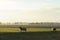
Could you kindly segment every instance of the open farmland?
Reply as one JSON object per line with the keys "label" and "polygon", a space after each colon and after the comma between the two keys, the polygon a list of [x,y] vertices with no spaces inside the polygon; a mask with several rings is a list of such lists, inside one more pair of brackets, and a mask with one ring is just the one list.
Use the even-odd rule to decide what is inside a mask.
{"label": "open farmland", "polygon": [[0,28],[0,40],[60,40],[60,28],[57,28],[57,32],[52,32],[53,30],[53,28],[27,28],[27,31],[25,33],[23,30],[23,32],[19,29],[21,28],[11,28],[7,27],[9,28]]}
{"label": "open farmland", "polygon": [[[27,31],[25,32],[41,32],[48,31],[52,31],[52,28],[27,28]],[[18,28],[0,28],[0,32],[20,32],[22,31]]]}
{"label": "open farmland", "polygon": [[21,32],[21,31],[20,27],[24,28],[25,26],[25,30],[27,28],[26,32],[42,32],[46,31],[50,32],[48,31],[53,31],[53,28],[57,28],[57,31],[60,31],[60,23],[26,23],[28,24],[23,23],[21,24],[0,24],[0,32]]}
{"label": "open farmland", "polygon": [[[27,28],[27,31],[25,32],[46,32],[53,31],[53,28]],[[21,28],[0,28],[0,32],[23,32],[19,29]],[[60,28],[57,28],[57,31],[60,31]]]}
{"label": "open farmland", "polygon": [[8,32],[4,33],[0,33],[0,40],[60,40],[60,32],[12,32],[14,33],[10,32],[6,33]]}
{"label": "open farmland", "polygon": [[0,28],[0,32],[19,32],[22,31],[18,28]]}

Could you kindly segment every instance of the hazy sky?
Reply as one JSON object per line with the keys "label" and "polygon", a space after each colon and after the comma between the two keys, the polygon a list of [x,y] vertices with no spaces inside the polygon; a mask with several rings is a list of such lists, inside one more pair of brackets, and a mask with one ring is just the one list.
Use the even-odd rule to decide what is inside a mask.
{"label": "hazy sky", "polygon": [[60,0],[0,0],[0,21],[3,22],[60,22]]}

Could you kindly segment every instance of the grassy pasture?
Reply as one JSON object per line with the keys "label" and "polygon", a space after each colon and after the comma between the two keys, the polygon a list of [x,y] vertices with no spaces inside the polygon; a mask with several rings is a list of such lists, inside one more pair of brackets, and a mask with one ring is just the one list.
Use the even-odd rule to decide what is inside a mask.
{"label": "grassy pasture", "polygon": [[5,32],[2,33],[1,31],[0,36],[0,40],[60,40],[60,32],[9,32],[3,33]]}
{"label": "grassy pasture", "polygon": [[0,32],[20,32],[20,29],[18,28],[0,28]]}
{"label": "grassy pasture", "polygon": [[[25,32],[44,32],[53,31],[53,28],[27,28],[27,31]],[[22,31],[18,28],[0,28],[0,32],[20,32]],[[57,31],[60,31],[60,28],[57,28]],[[24,32],[23,30],[22,32]]]}
{"label": "grassy pasture", "polygon": [[41,32],[48,31],[52,31],[52,28],[27,28],[27,32]]}

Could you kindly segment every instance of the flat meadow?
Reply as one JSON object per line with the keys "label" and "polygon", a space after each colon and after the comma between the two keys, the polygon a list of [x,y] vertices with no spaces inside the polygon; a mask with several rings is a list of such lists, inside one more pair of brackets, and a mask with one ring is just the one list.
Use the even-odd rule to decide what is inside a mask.
{"label": "flat meadow", "polygon": [[[53,31],[53,28],[27,28],[26,32],[46,32]],[[18,28],[0,28],[0,32],[20,32],[24,32],[20,30],[22,29]],[[57,28],[56,31],[60,31],[60,28]]]}
{"label": "flat meadow", "polygon": [[26,33],[25,31],[21,31],[20,28],[0,28],[0,40],[60,40],[60,28],[57,28],[57,32],[52,32],[53,30],[53,28],[27,28],[27,29]]}

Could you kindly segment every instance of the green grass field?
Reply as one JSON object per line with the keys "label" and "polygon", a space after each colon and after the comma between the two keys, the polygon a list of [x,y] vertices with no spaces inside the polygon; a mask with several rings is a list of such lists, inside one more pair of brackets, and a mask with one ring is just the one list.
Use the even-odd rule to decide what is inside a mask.
{"label": "green grass field", "polygon": [[57,28],[57,32],[52,32],[52,28],[27,28],[27,31],[25,32],[20,32],[22,31],[18,28],[0,28],[0,40],[60,40],[60,28]]}
{"label": "green grass field", "polygon": [[[48,31],[53,31],[53,28],[27,28],[27,31],[25,32],[45,32],[43,31],[48,32],[46,31],[50,32]],[[22,31],[18,28],[0,28],[0,32],[20,32]],[[60,31],[60,28],[57,28],[57,31]]]}
{"label": "green grass field", "polygon": [[4,32],[2,33],[1,31],[0,36],[0,40],[60,40],[60,32]]}
{"label": "green grass field", "polygon": [[0,32],[20,32],[20,29],[18,28],[0,28]]}

